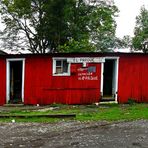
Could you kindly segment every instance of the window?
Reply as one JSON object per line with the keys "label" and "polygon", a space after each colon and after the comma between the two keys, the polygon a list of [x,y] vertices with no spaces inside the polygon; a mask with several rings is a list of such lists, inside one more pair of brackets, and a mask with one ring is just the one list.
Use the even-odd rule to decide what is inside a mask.
{"label": "window", "polygon": [[59,76],[62,75],[60,76],[66,75],[70,75],[70,63],[67,62],[67,59],[63,59],[55,58],[53,60],[53,75],[57,76],[55,75]]}

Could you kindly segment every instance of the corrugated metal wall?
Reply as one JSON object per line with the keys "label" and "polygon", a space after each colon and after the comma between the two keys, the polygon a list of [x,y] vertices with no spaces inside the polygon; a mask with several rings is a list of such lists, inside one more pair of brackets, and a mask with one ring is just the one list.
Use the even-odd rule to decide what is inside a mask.
{"label": "corrugated metal wall", "polygon": [[118,96],[118,100],[120,103],[124,103],[128,101],[128,99],[133,99],[137,101],[138,102],[148,102],[148,56],[146,55],[128,55],[124,56],[121,56],[119,60],[119,75]]}
{"label": "corrugated metal wall", "polygon": [[101,69],[101,64],[89,64],[89,66],[96,66],[96,73],[92,75],[97,76],[97,80],[78,80],[78,72],[77,70],[82,67],[82,64],[71,64],[71,76],[52,76],[52,58],[50,57],[33,57],[31,58],[26,58],[25,63],[25,104],[47,104],[56,103],[77,104],[87,104],[95,102],[98,102],[100,97],[100,89]]}

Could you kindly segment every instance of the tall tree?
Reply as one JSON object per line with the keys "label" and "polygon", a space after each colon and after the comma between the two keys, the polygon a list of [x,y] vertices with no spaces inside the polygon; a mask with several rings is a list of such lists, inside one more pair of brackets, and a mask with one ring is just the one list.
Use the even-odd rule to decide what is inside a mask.
{"label": "tall tree", "polygon": [[136,50],[143,50],[143,52],[147,52],[148,49],[146,50],[143,45],[143,44],[148,38],[148,10],[144,7],[142,7],[140,13],[136,18],[136,24],[134,32],[134,36],[132,40],[133,48]]}
{"label": "tall tree", "polygon": [[90,0],[52,0],[0,0],[0,12],[2,16],[3,22],[6,27],[1,33],[1,37],[4,41],[4,48],[15,49],[27,49],[33,53],[40,53],[65,51],[58,47],[68,45],[75,43],[85,43],[86,47],[95,46],[95,50],[100,51],[108,50],[114,46],[115,32],[116,24],[114,18],[117,12],[117,8],[113,2],[102,0],[98,1]]}

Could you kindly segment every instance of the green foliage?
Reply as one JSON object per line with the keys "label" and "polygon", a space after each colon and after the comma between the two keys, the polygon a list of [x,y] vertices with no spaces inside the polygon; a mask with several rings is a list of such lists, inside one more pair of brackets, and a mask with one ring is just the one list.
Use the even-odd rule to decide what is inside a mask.
{"label": "green foliage", "polygon": [[93,44],[89,43],[88,40],[74,41],[76,40],[71,39],[68,43],[61,46],[59,46],[59,52],[63,52],[67,53],[71,52],[69,53],[76,52],[91,52],[95,51],[95,46],[94,48]]}
{"label": "green foliage", "polygon": [[145,49],[143,45],[143,42],[148,39],[148,10],[144,7],[142,7],[140,13],[136,18],[136,24],[134,34],[133,41],[132,39],[133,48],[136,50],[143,50],[143,52],[147,52],[148,49]]}
{"label": "green foliage", "polygon": [[127,103],[131,105],[135,104],[136,103],[137,103],[135,99],[133,98],[129,98]]}
{"label": "green foliage", "polygon": [[123,36],[122,41],[122,47],[127,48],[129,47],[130,49],[132,45],[132,38],[128,35],[125,36]]}
{"label": "green foliage", "polygon": [[[98,1],[72,0],[0,0],[0,7],[3,23],[7,26],[1,33],[2,38],[4,41],[3,47],[8,49],[17,48],[17,49],[24,48],[34,53],[59,52],[59,48],[57,47],[61,46],[62,48],[61,52],[68,52],[68,47],[72,53],[74,50],[79,51],[80,48],[82,52],[83,50],[92,51],[91,47],[96,48],[95,51],[107,51],[111,49],[115,46],[115,34],[116,24],[114,19],[118,10],[112,1],[109,3],[106,1]],[[83,44],[81,48],[80,46],[81,42]],[[78,50],[74,47],[74,43]],[[73,49],[70,49],[71,45]],[[90,47],[90,49],[87,48]]]}

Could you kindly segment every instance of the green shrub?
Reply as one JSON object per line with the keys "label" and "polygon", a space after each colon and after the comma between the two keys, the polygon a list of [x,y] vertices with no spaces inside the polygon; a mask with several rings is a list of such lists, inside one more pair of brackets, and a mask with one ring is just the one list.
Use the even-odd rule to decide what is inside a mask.
{"label": "green shrub", "polygon": [[138,102],[133,98],[129,98],[127,102],[128,104],[133,105],[134,104]]}

